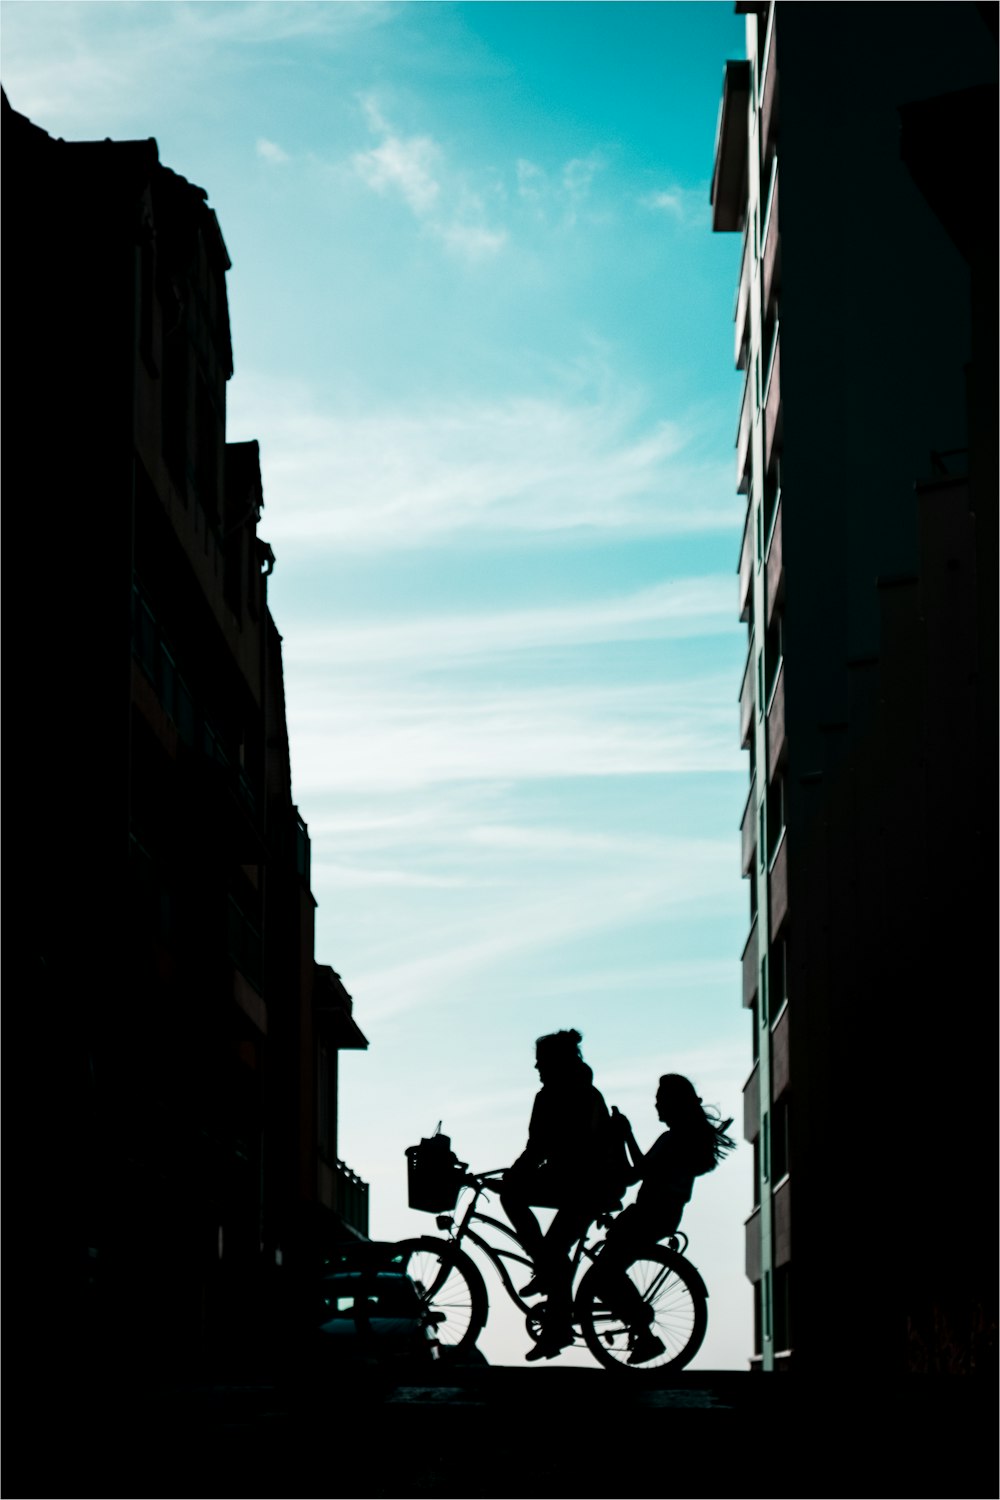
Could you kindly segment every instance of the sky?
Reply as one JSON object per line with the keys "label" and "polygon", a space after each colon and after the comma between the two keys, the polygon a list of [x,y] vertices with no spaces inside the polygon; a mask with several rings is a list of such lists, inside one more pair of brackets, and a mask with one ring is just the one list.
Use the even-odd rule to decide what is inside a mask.
{"label": "sky", "polygon": [[[370,1050],[341,1054],[339,1155],[371,1185],[371,1234],[382,1239],[433,1231],[432,1220],[406,1207],[404,1150],[442,1122],[461,1158],[480,1170],[508,1164],[523,1148],[534,1089],[534,1038],[575,1025],[599,1089],[630,1117],[643,1147],[659,1132],[653,1102],[658,1075],[680,1071],[740,1126],[752,1031],[741,1006],[740,961],[750,910],[740,877],[739,826],[747,789],[736,707],[746,645],[737,617],[736,573],[743,518],[733,455],[739,393],[731,331],[739,236],[711,234],[709,190],[724,59],[743,55],[743,22],[728,3],[50,3],[3,4],[0,69],[12,106],[65,139],[156,137],[162,162],[207,190],[233,262],[228,279],[235,371],[228,393],[228,438],[260,441],[265,507],[260,530],[278,557],[268,596],[283,642],[294,795],[312,835],[317,958],[342,974]],[[745,1368],[752,1349],[751,1295],[743,1273],[743,1223],[752,1206],[751,1152],[745,1145],[697,1187],[683,1225],[710,1291],[709,1334],[694,1368]],[[520,1363],[530,1341],[488,1267],[492,1318],[481,1345],[491,1362]]]}

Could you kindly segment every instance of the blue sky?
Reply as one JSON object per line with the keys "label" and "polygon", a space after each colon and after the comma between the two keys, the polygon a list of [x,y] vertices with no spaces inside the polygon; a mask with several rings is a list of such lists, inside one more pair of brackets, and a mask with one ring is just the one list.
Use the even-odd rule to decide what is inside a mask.
{"label": "blue sky", "polygon": [[[12,104],[57,137],[156,137],[163,162],[207,189],[233,260],[229,283],[236,374],[229,388],[229,437],[260,440],[266,505],[261,530],[278,555],[269,597],[284,643],[295,796],[312,831],[318,956],[342,973],[372,1049],[342,1058],[341,1156],[372,1184],[373,1234],[390,1237],[431,1227],[406,1208],[404,1148],[443,1120],[461,1155],[482,1168],[505,1164],[522,1148],[534,1087],[533,1038],[575,1024],[604,1095],[629,1113],[643,1143],[658,1129],[652,1103],[659,1072],[690,1072],[704,1097],[738,1117],[751,1031],[740,1006],[739,956],[749,920],[737,834],[746,788],[735,706],[746,644],[736,617],[736,567],[742,521],[732,460],[739,384],[732,363],[732,307],[739,243],[710,233],[708,196],[723,60],[743,53],[743,23],[728,4],[26,4],[3,6],[3,80]],[[752,1338],[741,1229],[752,1191],[745,1146],[700,1185],[684,1222],[713,1294],[703,1365],[745,1366]],[[520,1361],[527,1336],[501,1315],[483,1342],[491,1359]]]}

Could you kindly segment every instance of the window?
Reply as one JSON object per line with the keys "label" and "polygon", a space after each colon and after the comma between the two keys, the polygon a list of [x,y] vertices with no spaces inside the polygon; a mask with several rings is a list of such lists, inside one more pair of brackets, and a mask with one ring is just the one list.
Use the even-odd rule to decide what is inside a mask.
{"label": "window", "polygon": [[768,994],[769,978],[768,955],[765,951],[760,967],[759,991],[760,995],[760,1012],[761,1026],[766,1027],[769,1023],[769,998]]}
{"label": "window", "polygon": [[155,617],[138,586],[133,584],[132,600],[133,651],[147,676],[155,683],[157,670],[157,630]]}
{"label": "window", "polygon": [[169,650],[161,639],[160,646],[160,702],[167,715],[176,723],[177,715],[177,679],[175,662]]}
{"label": "window", "polygon": [[197,381],[196,406],[196,462],[195,477],[200,502],[209,520],[214,524],[218,524],[218,423],[214,403],[206,380],[200,374]]}
{"label": "window", "polygon": [[791,1294],[790,1279],[791,1267],[787,1263],[775,1269],[774,1276],[774,1306],[773,1313],[775,1346],[777,1350],[785,1351],[792,1348]]}
{"label": "window", "polygon": [[761,1140],[761,1171],[762,1183],[767,1184],[770,1180],[770,1111],[765,1111],[762,1117]]}
{"label": "window", "polygon": [[773,1106],[772,1113],[771,1144],[771,1166],[775,1181],[779,1181],[789,1170],[789,1100],[786,1096]]}
{"label": "window", "polygon": [[[785,825],[784,799],[785,788],[783,775],[777,773],[772,781],[766,794],[767,808],[767,820],[770,833],[770,847],[768,851],[768,865],[773,860]],[[777,981],[780,979],[780,974],[776,972],[776,983],[775,990],[777,1002],[780,1006],[780,989]]]}
{"label": "window", "polygon": [[165,340],[164,353],[164,373],[162,385],[164,456],[178,492],[186,503],[189,385],[189,353],[184,319],[182,314],[176,327]]}

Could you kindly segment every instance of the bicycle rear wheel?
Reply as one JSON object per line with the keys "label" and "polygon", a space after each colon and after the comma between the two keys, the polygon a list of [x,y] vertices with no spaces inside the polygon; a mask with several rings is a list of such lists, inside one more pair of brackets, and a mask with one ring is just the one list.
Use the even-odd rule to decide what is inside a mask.
{"label": "bicycle rear wheel", "polygon": [[[576,1300],[576,1314],[589,1350],[605,1367],[640,1372],[684,1368],[699,1351],[707,1329],[707,1305],[704,1285],[698,1272],[682,1257],[657,1245],[639,1253],[621,1272],[634,1290],[625,1300],[633,1302],[636,1291],[650,1315],[649,1331],[664,1344],[663,1350],[642,1363],[630,1364],[636,1327],[606,1305],[602,1296],[599,1258],[583,1279]],[[613,1293],[608,1300],[619,1302]],[[641,1331],[645,1326],[644,1320],[638,1324]]]}
{"label": "bicycle rear wheel", "polygon": [[396,1247],[396,1254],[403,1256],[402,1267],[413,1281],[421,1299],[429,1310],[438,1317],[436,1332],[442,1356],[453,1358],[469,1352],[475,1344],[485,1324],[488,1313],[488,1299],[486,1287],[478,1268],[467,1254],[446,1240],[425,1236],[402,1241]]}

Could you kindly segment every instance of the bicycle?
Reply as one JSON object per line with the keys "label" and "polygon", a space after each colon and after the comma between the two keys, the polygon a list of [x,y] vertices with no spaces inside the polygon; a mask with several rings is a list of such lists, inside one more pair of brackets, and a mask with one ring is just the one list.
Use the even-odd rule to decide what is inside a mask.
{"label": "bicycle", "polygon": [[[450,1237],[420,1236],[402,1240],[393,1247],[394,1258],[410,1276],[436,1327],[442,1356],[457,1358],[471,1350],[486,1324],[489,1307],[487,1287],[481,1271],[462,1246],[466,1240],[480,1249],[494,1266],[509,1297],[524,1315],[528,1333],[537,1343],[545,1328],[545,1303],[531,1305],[516,1288],[507,1263],[534,1273],[536,1269],[512,1227],[478,1208],[481,1195],[500,1191],[501,1168],[473,1175],[465,1163],[453,1162],[450,1187],[442,1191],[454,1209],[461,1189],[472,1188],[472,1196],[457,1225],[453,1213],[436,1213],[436,1226]],[[699,1272],[684,1256],[688,1241],[686,1234],[673,1235],[667,1243],[645,1246],[623,1269],[649,1312],[649,1328],[663,1344],[663,1352],[640,1364],[632,1363],[636,1329],[606,1306],[601,1293],[598,1262],[602,1241],[589,1242],[589,1230],[577,1243],[572,1258],[574,1284],[578,1281],[573,1304],[574,1344],[583,1343],[598,1362],[608,1368],[640,1373],[683,1369],[699,1351],[707,1328],[707,1289]],[[503,1235],[511,1244],[494,1244],[472,1226],[477,1223]],[[432,1212],[427,1195],[415,1194],[411,1175],[411,1206]],[[617,1209],[600,1214],[594,1227],[607,1230]],[[440,1193],[430,1195],[444,1208]]]}

